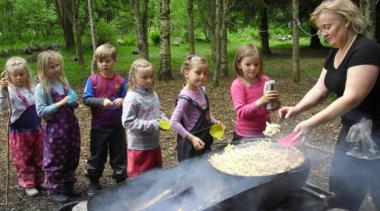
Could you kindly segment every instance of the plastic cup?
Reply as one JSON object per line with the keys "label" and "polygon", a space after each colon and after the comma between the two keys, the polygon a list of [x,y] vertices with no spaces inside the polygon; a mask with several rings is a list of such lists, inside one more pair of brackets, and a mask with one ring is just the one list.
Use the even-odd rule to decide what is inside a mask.
{"label": "plastic cup", "polygon": [[71,88],[68,93],[68,96],[71,96],[70,101],[69,99],[68,104],[74,103],[77,99],[78,97],[76,93]]}
{"label": "plastic cup", "polygon": [[170,121],[167,119],[160,119],[159,122],[160,129],[161,128],[164,130],[169,130],[171,128]]}
{"label": "plastic cup", "polygon": [[219,140],[222,140],[224,136],[225,126],[226,125],[220,124],[213,124],[212,126],[211,124],[210,130],[209,132],[212,137]]}

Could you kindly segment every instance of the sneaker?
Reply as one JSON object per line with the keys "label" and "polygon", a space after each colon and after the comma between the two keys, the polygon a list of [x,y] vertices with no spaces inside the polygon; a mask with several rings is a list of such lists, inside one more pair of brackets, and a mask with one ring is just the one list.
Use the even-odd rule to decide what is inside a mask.
{"label": "sneaker", "polygon": [[117,184],[125,181],[126,179],[124,176],[123,178],[119,178],[115,179],[115,183]]}
{"label": "sneaker", "polygon": [[32,187],[33,188],[26,188],[24,189],[27,196],[32,197],[34,197],[38,195],[39,193],[39,192],[36,188]]}
{"label": "sneaker", "polygon": [[90,183],[87,189],[87,195],[90,196],[94,194],[99,190],[102,189],[102,185],[101,187],[100,183],[96,182],[90,182]]}
{"label": "sneaker", "polygon": [[51,194],[47,197],[49,197],[49,199],[56,202],[65,203],[70,201],[70,198],[66,195],[62,193],[57,193],[59,192]]}
{"label": "sneaker", "polygon": [[37,184],[37,189],[41,191],[42,190],[48,190],[48,186],[44,183],[39,183],[41,184]]}

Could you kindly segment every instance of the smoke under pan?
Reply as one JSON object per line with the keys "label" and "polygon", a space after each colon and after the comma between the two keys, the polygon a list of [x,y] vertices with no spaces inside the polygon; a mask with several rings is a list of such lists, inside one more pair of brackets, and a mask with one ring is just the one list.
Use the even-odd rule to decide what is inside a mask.
{"label": "smoke under pan", "polygon": [[197,210],[230,210],[238,208],[242,209],[255,210],[271,208],[282,202],[288,195],[301,189],[305,182],[310,170],[310,162],[307,158],[302,165],[290,171],[272,176],[254,177],[245,177],[229,175],[215,170],[208,162],[208,155],[202,157],[189,160],[168,168],[150,171],[134,179],[103,190],[93,195],[88,202],[88,210],[92,211],[105,210]]}

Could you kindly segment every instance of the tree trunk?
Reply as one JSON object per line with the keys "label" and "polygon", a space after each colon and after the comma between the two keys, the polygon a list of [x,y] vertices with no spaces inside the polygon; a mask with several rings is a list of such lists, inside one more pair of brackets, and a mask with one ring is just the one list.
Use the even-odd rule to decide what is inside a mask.
{"label": "tree trunk", "polygon": [[85,64],[82,46],[81,38],[84,32],[85,24],[86,22],[87,24],[87,10],[84,11],[86,11],[86,15],[85,16],[83,21],[82,19],[82,25],[79,18],[79,14],[80,0],[73,0],[72,4],[71,18],[72,16],[71,22],[72,20],[73,29],[75,40],[76,56],[81,67],[85,69]]}
{"label": "tree trunk", "polygon": [[272,53],[271,52],[269,46],[268,23],[267,10],[266,5],[263,5],[260,11],[260,21],[259,28],[260,32],[259,33],[261,44],[261,52],[268,55]]}
{"label": "tree trunk", "polygon": [[227,40],[228,32],[227,34],[228,29],[227,25],[228,21],[229,3],[229,0],[224,0],[222,1],[223,5],[223,11],[221,27],[221,64],[220,68],[223,75],[225,77],[229,76],[228,61],[227,44],[228,38]]}
{"label": "tree trunk", "polygon": [[[375,26],[376,30],[376,40],[379,41],[380,39],[380,21],[376,21],[376,26],[375,24],[376,28]],[[376,6],[376,19],[380,20],[380,5],[379,2]]]}
{"label": "tree trunk", "polygon": [[216,20],[215,29],[215,56],[214,69],[213,82],[214,86],[219,86],[219,80],[221,61],[221,25],[223,12],[222,9],[223,0],[215,0],[215,16]]}
{"label": "tree trunk", "polygon": [[373,26],[376,26],[376,8],[377,0],[365,0],[365,7],[363,8],[365,12],[364,13],[365,16],[366,30],[365,32],[367,37],[374,40],[377,38],[375,36],[376,32],[376,28]]}
{"label": "tree trunk", "polygon": [[95,72],[96,63],[95,58],[95,51],[97,47],[96,40],[96,29],[93,17],[93,15],[92,0],[88,0],[88,9],[89,19],[91,31],[91,36],[93,52],[93,56],[91,64],[91,74],[92,76]]}
{"label": "tree trunk", "polygon": [[59,22],[62,28],[64,35],[66,49],[70,49],[75,46],[75,41],[72,23],[70,20],[70,13],[72,6],[72,2],[68,0],[54,0],[54,3],[57,16]]}
{"label": "tree trunk", "polygon": [[195,54],[194,30],[194,25],[193,8],[193,0],[188,0],[187,8],[188,12],[188,40],[189,50],[189,54]]}
{"label": "tree trunk", "polygon": [[140,0],[131,0],[132,9],[132,13],[134,17],[136,34],[137,42],[137,46],[140,56],[147,60],[149,60],[148,44],[148,37],[147,32],[148,28],[147,24],[148,14],[148,6],[149,0],[143,0],[142,10],[141,12],[140,5]]}
{"label": "tree trunk", "polygon": [[299,30],[298,26],[299,20],[299,0],[292,0],[292,20],[293,38],[293,42],[292,61],[292,78],[293,82],[299,82],[300,80],[300,72],[299,53]]}
{"label": "tree trunk", "polygon": [[215,13],[216,8],[215,4],[215,0],[211,1],[197,1],[198,7],[204,9],[200,10],[201,20],[202,18],[201,23],[203,24],[203,28],[206,29],[207,34],[205,34],[206,40],[209,40],[211,43],[211,49],[212,47],[211,55],[212,61],[215,61],[216,51],[216,47],[215,49],[216,44],[216,40],[215,35],[216,37],[215,26],[215,18],[216,20]]}
{"label": "tree trunk", "polygon": [[314,27],[310,25],[310,34],[312,35],[310,39],[310,43],[309,47],[313,49],[318,49],[323,47],[320,41],[320,39],[318,35],[317,36],[317,31]]}
{"label": "tree trunk", "polygon": [[160,26],[160,40],[161,38],[160,47],[160,63],[159,76],[159,80],[167,80],[172,79],[171,70],[171,61],[170,40],[170,0],[161,0],[161,5]]}

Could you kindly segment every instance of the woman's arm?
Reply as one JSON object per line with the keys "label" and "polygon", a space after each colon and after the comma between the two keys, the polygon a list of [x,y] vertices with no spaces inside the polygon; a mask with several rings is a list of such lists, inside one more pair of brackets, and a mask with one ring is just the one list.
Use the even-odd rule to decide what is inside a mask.
{"label": "woman's arm", "polygon": [[378,77],[379,71],[379,67],[372,65],[360,65],[353,67],[349,68],[347,74],[347,78],[345,86],[345,90],[342,96],[338,98],[332,103],[327,107],[309,119],[311,123],[316,126],[324,123],[334,119],[338,117],[356,107],[365,99],[373,88],[375,84]]}
{"label": "woman's arm", "polygon": [[338,98],[327,107],[310,118],[300,123],[296,126],[295,131],[302,132],[301,137],[306,138],[309,133],[310,133],[311,129],[326,122],[330,121],[338,117],[356,107],[365,99],[373,88],[375,84],[379,74],[379,67],[372,65],[357,65],[359,66],[349,67],[347,74],[347,78],[345,86],[345,90],[342,96]]}
{"label": "woman's arm", "polygon": [[324,84],[324,80],[326,75],[327,70],[324,67],[317,82],[307,93],[297,105],[293,107],[285,106],[280,108],[279,111],[279,115],[286,118],[286,119],[291,118],[292,118],[305,111],[317,105],[324,100],[327,95],[329,91],[328,90]]}

